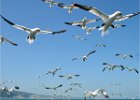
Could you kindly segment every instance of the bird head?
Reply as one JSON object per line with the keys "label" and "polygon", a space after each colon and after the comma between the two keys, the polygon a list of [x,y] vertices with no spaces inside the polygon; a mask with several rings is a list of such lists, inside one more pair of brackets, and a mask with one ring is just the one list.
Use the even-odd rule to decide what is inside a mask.
{"label": "bird head", "polygon": [[122,12],[118,11],[114,13],[115,15],[121,17],[122,16]]}
{"label": "bird head", "polygon": [[38,32],[42,31],[39,29],[41,28],[35,28],[34,30]]}

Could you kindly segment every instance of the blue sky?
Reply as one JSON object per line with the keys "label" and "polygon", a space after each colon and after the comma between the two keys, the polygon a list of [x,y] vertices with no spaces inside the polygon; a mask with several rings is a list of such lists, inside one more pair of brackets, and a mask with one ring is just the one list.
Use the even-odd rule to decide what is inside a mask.
{"label": "blue sky", "polygon": [[[138,95],[139,81],[139,76],[134,72],[129,72],[126,70],[122,71],[118,70],[102,72],[103,67],[102,63],[107,62],[113,64],[122,64],[127,66],[134,67],[138,68],[139,64],[139,16],[134,17],[128,20],[123,21],[118,23],[124,24],[127,26],[123,28],[118,28],[114,30],[110,28],[107,36],[101,38],[101,31],[95,30],[90,35],[86,35],[84,30],[78,27],[66,25],[65,26],[64,22],[78,21],[85,17],[91,19],[98,18],[92,14],[82,10],[74,10],[70,15],[67,11],[56,6],[49,8],[49,5],[39,0],[1,0],[1,14],[8,19],[16,23],[27,27],[32,28],[38,27],[42,29],[49,29],[55,31],[63,29],[69,30],[66,33],[53,36],[54,35],[37,35],[35,42],[31,45],[26,41],[27,33],[16,29],[7,24],[7,23],[0,19],[1,25],[1,34],[5,37],[17,43],[18,44],[17,48],[7,43],[1,45],[1,81],[10,80],[14,80],[20,86],[22,91],[26,91],[34,93],[47,94],[51,94],[55,91],[46,90],[38,84],[39,81],[44,84],[48,86],[53,86],[58,85],[62,83],[64,86],[56,91],[63,93],[65,89],[70,88],[69,84],[72,82],[79,82],[83,84],[83,88],[79,89],[70,93],[72,94],[70,95],[79,97],[83,96],[84,90],[94,90],[99,88],[103,88],[110,94],[119,92],[123,94],[122,99],[126,95],[130,98]],[[67,4],[74,2],[95,7],[99,9],[107,14],[111,14],[119,10],[125,15],[139,11],[139,0],[133,0],[129,1],[121,0],[81,0],[56,0]],[[94,55],[90,56],[88,60],[85,63],[81,60],[71,61],[74,57],[81,56],[93,50],[96,49],[97,51]],[[52,75],[42,77],[40,80],[36,76],[46,73],[49,70],[58,67],[63,67],[54,78]],[[80,74],[80,77],[69,80],[62,79],[57,76],[61,74]],[[117,53],[131,54],[135,57],[132,59],[128,59],[124,60],[118,57],[113,56]],[[89,40],[85,41],[81,41],[77,40],[72,37],[74,35],[83,35]],[[103,43],[108,46],[105,48],[95,48],[96,43]],[[114,87],[110,86],[111,83],[117,83],[122,83],[122,86]],[[96,23],[92,23],[87,26],[92,26],[101,25],[103,22],[98,22]],[[12,85],[7,83],[8,86]]]}

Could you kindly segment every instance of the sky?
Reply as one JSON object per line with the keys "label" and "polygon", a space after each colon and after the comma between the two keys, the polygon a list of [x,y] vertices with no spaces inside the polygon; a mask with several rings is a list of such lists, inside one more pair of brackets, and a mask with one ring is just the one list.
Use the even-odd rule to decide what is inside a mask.
{"label": "sky", "polygon": [[[70,95],[74,97],[83,97],[84,91],[89,90],[93,91],[100,88],[105,89],[110,95],[113,93],[117,94],[122,92],[122,97],[115,97],[118,98],[124,98],[124,96],[131,98],[140,95],[139,90],[140,90],[139,83],[140,82],[138,74],[134,72],[130,72],[126,70],[122,71],[118,69],[111,71],[106,70],[105,72],[102,72],[103,67],[102,63],[105,62],[112,64],[121,64],[129,67],[133,67],[139,69],[139,16],[134,17],[130,19],[120,22],[115,23],[125,24],[127,27],[119,28],[115,29],[109,28],[109,34],[105,36],[101,36],[101,31],[97,30],[92,31],[90,35],[86,35],[86,32],[80,28],[75,26],[66,25],[64,22],[78,21],[86,17],[89,19],[94,19],[98,17],[90,13],[80,9],[74,10],[70,15],[67,10],[54,6],[50,9],[48,4],[45,3],[40,0],[1,0],[1,9],[0,14],[11,21],[17,24],[25,26],[30,28],[34,28],[38,27],[44,30],[49,29],[54,31],[58,31],[64,29],[68,30],[65,33],[54,36],[50,34],[41,34],[36,36],[36,40],[33,44],[29,44],[26,40],[28,34],[24,31],[18,30],[9,25],[0,18],[0,30],[0,34],[18,44],[17,48],[7,43],[1,44],[0,48],[1,52],[0,69],[1,67],[1,82],[12,80],[14,83],[7,82],[6,85],[10,87],[14,84],[21,86],[20,90],[33,93],[52,95],[54,93],[61,93],[63,94],[65,90],[71,87],[69,84],[73,82],[80,82],[84,86],[81,88],[77,88],[73,91],[70,92]],[[126,0],[75,0],[56,0],[59,2],[65,3],[66,5],[70,4],[74,2],[98,8],[103,12],[109,15],[117,11],[121,11],[125,15],[137,12],[139,11],[139,0],[129,0],[129,2]],[[96,50],[96,53],[90,56],[86,62],[84,62],[80,59],[72,61],[73,58],[84,55],[93,50]],[[58,67],[63,68],[53,77],[52,75],[48,75],[42,76],[39,80],[38,77],[39,75],[43,75],[49,70],[57,68]],[[54,92],[53,90],[47,90],[39,84],[45,84],[45,86],[55,86],[63,83],[63,87]],[[114,55],[118,53],[127,54],[131,54],[135,57],[133,59],[129,59],[124,60]],[[82,76],[68,80],[64,78],[59,78],[58,75],[66,75],[68,74],[79,74]],[[84,41],[76,40],[72,35],[83,35],[88,41]],[[88,27],[101,25],[103,23],[100,21],[96,23],[87,24]],[[105,48],[101,47],[96,48],[95,45],[101,43],[108,45]],[[121,83],[121,86],[110,86],[111,83]]]}

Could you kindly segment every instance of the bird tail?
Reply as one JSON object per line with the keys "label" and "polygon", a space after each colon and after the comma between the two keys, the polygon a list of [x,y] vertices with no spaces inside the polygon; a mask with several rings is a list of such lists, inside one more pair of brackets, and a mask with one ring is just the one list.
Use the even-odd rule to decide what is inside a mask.
{"label": "bird tail", "polygon": [[103,27],[105,26],[101,27],[100,26],[99,30],[102,30],[101,36],[104,36],[110,33]]}

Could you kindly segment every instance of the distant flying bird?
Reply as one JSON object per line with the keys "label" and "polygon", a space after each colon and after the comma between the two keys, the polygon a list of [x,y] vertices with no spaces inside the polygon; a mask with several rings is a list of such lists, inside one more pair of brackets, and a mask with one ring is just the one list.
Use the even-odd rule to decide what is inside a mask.
{"label": "distant flying bird", "polygon": [[72,4],[70,5],[58,4],[58,6],[64,9],[68,9],[68,13],[72,13],[73,8],[74,9],[78,9],[80,8],[76,7]]}
{"label": "distant flying bird", "polygon": [[61,68],[56,68],[56,69],[48,71],[46,74],[52,74],[54,76],[58,70],[61,70]]}
{"label": "distant flying bird", "polygon": [[134,57],[130,54],[117,54],[114,56],[119,56],[123,58],[124,59],[128,58],[132,58]]}
{"label": "distant flying bird", "polygon": [[3,43],[4,41],[9,43],[15,46],[19,45],[7,39],[2,36],[0,36],[0,43]]}
{"label": "distant flying bird", "polygon": [[64,23],[68,25],[79,26],[83,28],[81,29],[86,29],[86,24],[98,21],[100,19],[96,19],[88,20],[85,16],[82,20],[75,22],[66,22]]}
{"label": "distant flying bird", "polygon": [[81,89],[82,85],[83,84],[75,82],[70,84],[72,86],[79,86]]}
{"label": "distant flying bird", "polygon": [[68,88],[70,89],[65,90],[65,94],[66,93],[73,90],[73,88]]}
{"label": "distant flying bird", "polygon": [[96,52],[96,50],[92,51],[85,55],[80,57],[77,57],[71,60],[73,61],[77,59],[82,58],[84,62],[85,61],[86,61],[90,55]]}
{"label": "distant flying bird", "polygon": [[97,16],[102,19],[103,23],[101,28],[98,30],[102,30],[102,35],[101,33],[102,36],[106,35],[108,31],[107,31],[110,26],[113,27],[114,27],[113,22],[116,21],[121,21],[135,16],[139,14],[140,14],[140,12],[135,13],[126,15],[123,16],[122,13],[123,12],[117,11],[114,13],[110,15],[108,15],[106,14],[94,7],[91,7],[79,4],[74,4],[74,6],[79,7],[79,8],[87,11]]}
{"label": "distant flying bird", "polygon": [[83,29],[86,30],[86,34],[89,35],[91,32],[92,31],[101,27],[98,26],[93,26],[95,27],[88,27],[90,28],[86,27]]}
{"label": "distant flying bird", "polygon": [[129,70],[127,71],[134,71],[138,74],[139,73],[138,69],[134,68],[126,67],[124,68]]}
{"label": "distant flying bird", "polygon": [[113,70],[116,68],[121,68],[121,70],[124,70],[126,68],[122,65],[117,65],[113,64],[103,63],[103,65],[107,65],[108,66],[104,67],[102,71],[104,72],[106,69]]}
{"label": "distant flying bird", "polygon": [[95,47],[106,47],[106,45],[104,44],[96,44]]}
{"label": "distant flying bird", "polygon": [[60,85],[59,85],[55,87],[45,87],[45,89],[50,89],[57,90],[57,88],[59,88],[63,86],[63,84],[62,84]]}
{"label": "distant flying bird", "polygon": [[40,30],[40,28],[35,28],[31,29],[23,26],[21,26],[12,22],[8,20],[2,16],[1,16],[3,20],[7,22],[9,24],[13,26],[13,27],[26,32],[29,34],[27,38],[27,40],[30,44],[34,42],[35,38],[36,35],[39,34],[54,34],[63,33],[67,31],[65,30],[63,30],[55,32],[48,30]]}
{"label": "distant flying bird", "polygon": [[75,39],[82,40],[88,40],[80,35],[75,35],[73,36]]}
{"label": "distant flying bird", "polygon": [[63,5],[63,3],[56,2],[53,0],[40,0],[46,3],[47,3],[51,4],[49,5],[51,9],[53,5],[58,5],[56,6],[61,5]]}
{"label": "distant flying bird", "polygon": [[112,83],[109,85],[114,86],[121,86],[123,84],[117,83]]}
{"label": "distant flying bird", "polygon": [[86,97],[89,96],[93,96],[94,98],[101,93],[105,98],[109,98],[109,96],[107,92],[105,90],[101,89],[98,89],[94,91],[85,91],[84,96],[85,94],[85,100],[86,100]]}
{"label": "distant flying bird", "polygon": [[74,77],[79,77],[81,75],[76,74],[74,75],[59,75],[59,77],[66,77],[66,79],[72,79]]}

